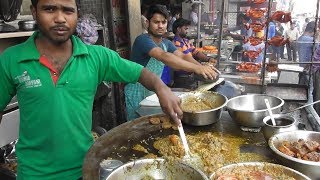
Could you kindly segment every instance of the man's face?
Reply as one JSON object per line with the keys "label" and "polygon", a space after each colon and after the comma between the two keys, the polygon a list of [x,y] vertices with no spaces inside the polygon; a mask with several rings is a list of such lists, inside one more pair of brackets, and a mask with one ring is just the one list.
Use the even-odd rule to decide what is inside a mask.
{"label": "man's face", "polygon": [[37,22],[38,27],[44,36],[52,42],[56,44],[60,44],[66,42],[75,31],[77,23],[78,14],[75,0],[39,0],[37,6],[38,7],[31,7],[33,17]]}
{"label": "man's face", "polygon": [[177,29],[179,33],[179,36],[183,38],[185,38],[186,37],[188,32],[189,26],[184,26],[177,28]]}
{"label": "man's face", "polygon": [[166,32],[167,26],[167,20],[163,15],[156,13],[156,15],[155,13],[151,19],[150,18],[148,32],[152,35],[156,37],[162,37],[165,32]]}

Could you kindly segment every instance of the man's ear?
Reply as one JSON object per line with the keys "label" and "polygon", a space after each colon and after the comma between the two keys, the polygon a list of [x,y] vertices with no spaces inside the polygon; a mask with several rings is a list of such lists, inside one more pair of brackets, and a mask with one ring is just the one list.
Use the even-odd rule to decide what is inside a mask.
{"label": "man's ear", "polygon": [[149,24],[150,22],[147,18],[146,23],[146,28],[148,29],[149,28]]}
{"label": "man's ear", "polygon": [[36,20],[36,7],[35,7],[32,5],[30,5],[30,10],[32,14],[34,20]]}
{"label": "man's ear", "polygon": [[177,27],[176,32],[181,32],[181,27]]}

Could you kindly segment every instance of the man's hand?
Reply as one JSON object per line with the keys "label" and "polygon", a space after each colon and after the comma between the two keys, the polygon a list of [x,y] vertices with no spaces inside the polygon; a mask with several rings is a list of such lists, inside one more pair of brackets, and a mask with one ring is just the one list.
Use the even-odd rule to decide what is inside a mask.
{"label": "man's hand", "polygon": [[200,66],[196,66],[195,73],[201,75],[206,79],[210,79],[212,80],[216,78],[218,74],[219,71],[214,67],[213,66],[199,65]]}
{"label": "man's hand", "polygon": [[156,91],[157,96],[158,96],[161,107],[164,113],[170,116],[172,120],[176,123],[176,125],[180,126],[183,113],[180,107],[181,101],[181,99],[175,95],[173,93],[167,86],[163,86],[163,87]]}
{"label": "man's hand", "polygon": [[208,62],[212,64],[214,66],[216,66],[217,62],[217,60],[211,57],[210,57]]}
{"label": "man's hand", "polygon": [[180,119],[182,118],[183,113],[180,107],[181,100],[177,96],[173,94],[169,87],[168,87],[164,84],[162,80],[145,68],[144,68],[141,73],[139,80],[140,83],[148,89],[154,91],[157,95],[158,96],[161,107],[164,113],[171,117],[172,120],[179,126],[181,123]]}

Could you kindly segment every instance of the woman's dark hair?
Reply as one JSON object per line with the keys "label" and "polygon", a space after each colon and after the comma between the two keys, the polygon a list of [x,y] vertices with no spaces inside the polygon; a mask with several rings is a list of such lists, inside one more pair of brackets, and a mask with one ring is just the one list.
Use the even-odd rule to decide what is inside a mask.
{"label": "woman's dark hair", "polygon": [[191,21],[181,18],[178,19],[173,23],[172,28],[173,33],[175,34],[177,30],[177,28],[185,26],[189,26],[191,23]]}
{"label": "woman's dark hair", "polygon": [[158,5],[154,5],[150,6],[148,11],[147,14],[146,18],[150,21],[150,20],[153,16],[153,15],[157,13],[163,15],[165,18],[166,20],[169,16],[169,14],[167,9],[166,6],[161,5],[157,4]]}

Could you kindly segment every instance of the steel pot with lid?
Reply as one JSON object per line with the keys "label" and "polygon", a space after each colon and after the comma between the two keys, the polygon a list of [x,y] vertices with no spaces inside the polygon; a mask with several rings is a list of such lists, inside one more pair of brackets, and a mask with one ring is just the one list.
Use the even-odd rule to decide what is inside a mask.
{"label": "steel pot with lid", "polygon": [[121,166],[114,170],[105,180],[114,180],[137,179],[163,179],[186,180],[195,180],[193,179],[202,180],[208,180],[208,177],[202,172],[186,164],[179,162],[173,162],[167,161],[163,159],[141,159],[132,161]]}

